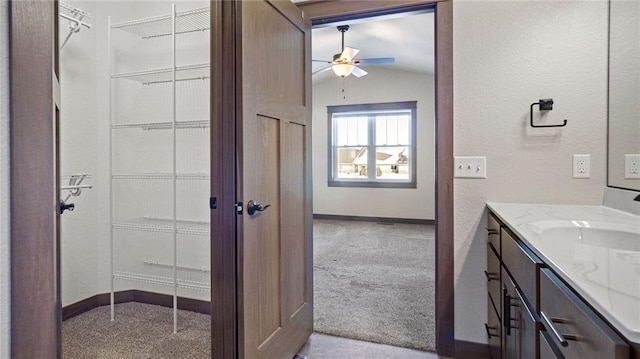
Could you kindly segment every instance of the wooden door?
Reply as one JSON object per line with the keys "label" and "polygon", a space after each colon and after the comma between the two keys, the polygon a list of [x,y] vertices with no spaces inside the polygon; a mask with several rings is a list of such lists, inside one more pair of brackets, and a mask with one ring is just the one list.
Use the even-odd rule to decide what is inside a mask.
{"label": "wooden door", "polygon": [[[290,1],[262,1],[241,2],[241,59],[239,88],[241,108],[238,113],[237,152],[239,165],[238,182],[238,201],[243,203],[243,214],[238,223],[238,242],[241,259],[239,263],[240,282],[239,286],[240,358],[292,358],[312,332],[311,244],[308,230],[312,225],[310,218],[308,156],[309,110],[309,84],[305,71],[308,58],[306,54],[310,24],[304,21],[302,14]],[[262,212],[252,213],[251,200],[268,207]]]}
{"label": "wooden door", "polygon": [[[218,18],[221,33],[214,36],[212,60],[222,60],[222,65],[214,67],[212,75],[222,81],[212,84],[212,193],[216,203],[212,212],[212,268],[213,290],[212,347],[215,358],[292,358],[312,332],[313,318],[312,293],[312,259],[311,164],[310,23],[290,0],[257,0],[253,1],[224,1],[213,4],[221,12]],[[262,211],[252,209],[250,203],[262,204]],[[230,191],[235,191],[233,209],[230,205]],[[237,295],[235,299],[227,290],[235,286]],[[228,153],[231,146],[235,147],[235,154]],[[228,217],[229,210],[233,210],[233,219]],[[237,270],[234,284],[232,269]],[[235,238],[236,246],[229,245]]]}

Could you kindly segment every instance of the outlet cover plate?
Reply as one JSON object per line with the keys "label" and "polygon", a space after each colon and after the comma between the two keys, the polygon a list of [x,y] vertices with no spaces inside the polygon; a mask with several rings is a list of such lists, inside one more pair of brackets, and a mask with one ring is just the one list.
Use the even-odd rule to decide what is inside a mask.
{"label": "outlet cover plate", "polygon": [[590,155],[586,154],[573,154],[573,178],[590,178]]}
{"label": "outlet cover plate", "polygon": [[625,154],[625,179],[640,179],[640,154]]}
{"label": "outlet cover plate", "polygon": [[454,178],[486,178],[486,157],[482,156],[454,156]]}

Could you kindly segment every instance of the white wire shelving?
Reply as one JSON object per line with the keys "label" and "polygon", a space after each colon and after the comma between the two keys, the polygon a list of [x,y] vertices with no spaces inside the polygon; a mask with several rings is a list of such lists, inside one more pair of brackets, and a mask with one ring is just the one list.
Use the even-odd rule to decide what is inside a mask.
{"label": "white wire shelving", "polygon": [[125,221],[113,223],[113,228],[117,229],[135,231],[156,232],[161,233],[172,233],[205,236],[210,235],[210,221],[175,220],[175,230],[174,227],[174,220],[170,219],[147,217],[142,217],[133,219]]}
{"label": "white wire shelving", "polygon": [[[173,332],[177,333],[177,310],[178,288],[210,292],[210,268],[178,264],[179,240],[185,251],[203,251],[202,246],[210,242],[199,238],[210,236],[210,220],[200,220],[208,215],[194,210],[179,219],[178,204],[184,198],[178,198],[178,182],[184,196],[184,181],[210,181],[209,173],[178,173],[178,161],[186,161],[177,155],[179,146],[188,145],[190,149],[194,145],[183,141],[190,141],[176,135],[178,130],[188,128],[209,128],[208,111],[198,111],[198,105],[209,105],[203,101],[182,103],[185,93],[177,94],[184,88],[192,88],[191,84],[178,87],[178,83],[189,81],[208,81],[210,77],[210,65],[190,57],[193,62],[187,65],[177,65],[177,51],[185,51],[190,56],[194,46],[201,50],[206,50],[209,43],[209,36],[196,36],[187,38],[184,46],[176,46],[178,35],[210,31],[210,7],[178,12],[174,3],[170,14],[114,23],[109,19],[109,104],[111,157],[109,174],[111,234],[110,244],[111,258],[110,264],[111,278],[111,320],[115,319],[114,308],[114,280],[120,280],[173,287]],[[112,31],[124,31],[140,38],[128,38],[133,41],[146,41],[153,38],[170,37],[172,49],[167,53],[168,67],[122,72],[112,70],[113,61],[120,56],[113,57]],[[158,158],[142,158],[152,169],[167,168],[168,173],[114,173],[115,164],[126,159],[114,158],[114,147],[123,144],[113,139],[123,135],[129,149],[135,148],[136,138],[142,139],[139,146],[146,146],[152,137],[165,142],[156,143],[166,158],[163,166],[154,166]],[[118,206],[124,205],[113,188],[135,189],[157,180],[162,180],[163,190],[162,194],[170,208],[161,218],[153,216],[147,205],[139,208],[122,207],[127,211],[119,211]],[[117,106],[127,101],[118,101],[113,98],[123,89],[120,96],[131,96],[131,90],[145,95],[140,97],[152,101],[139,103],[140,108],[128,108],[116,116]],[[126,238],[134,238],[140,247],[135,253],[117,252],[115,248],[123,245],[128,248]],[[119,131],[120,129],[166,130],[169,136],[152,136],[148,133]],[[143,258],[149,249],[159,250],[167,263]],[[189,197],[199,198],[202,185],[187,183]],[[121,80],[134,81],[144,85],[167,84],[166,86],[133,86],[116,82]],[[171,244],[161,248],[157,247],[156,237],[170,239]],[[149,46],[134,46],[128,48],[143,52]],[[149,237],[153,238],[152,244],[137,241]],[[182,109],[194,107],[194,111],[177,111],[180,105]],[[196,172],[209,170],[197,167]],[[153,100],[164,101],[160,106]],[[146,232],[155,234],[139,234],[134,232]],[[154,233],[169,233],[162,236]],[[126,257],[128,265],[122,262]]]}
{"label": "white wire shelving", "polygon": [[[136,122],[113,124],[112,127],[114,129],[124,129],[139,128],[145,130],[155,130],[172,129],[174,124],[170,121],[162,121],[158,122]],[[191,121],[176,121],[175,125],[177,129],[200,128],[207,128],[211,126],[209,120],[193,120]]]}
{"label": "white wire shelving", "polygon": [[91,18],[90,14],[78,8],[64,2],[60,1],[58,9],[59,11],[59,17],[60,17],[69,21],[69,25],[68,28],[69,32],[66,37],[61,44],[60,49],[62,49],[68,41],[73,34],[79,32],[83,26],[90,30],[91,24],[85,21],[86,18]]}
{"label": "white wire shelving", "polygon": [[[172,14],[151,17],[118,23],[110,25],[112,29],[117,29],[128,32],[144,39],[168,36],[173,35],[172,26]],[[177,12],[175,16],[175,34],[179,35],[187,33],[210,31],[210,8],[206,7],[182,12]]]}
{"label": "white wire shelving", "polygon": [[[134,173],[126,174],[123,173],[119,174],[113,174],[112,177],[114,179],[137,179],[141,180],[156,179],[173,179],[174,174],[170,173]],[[202,173],[179,173],[175,175],[177,180],[210,180],[210,175]]]}
{"label": "white wire shelving", "polygon": [[[114,277],[125,280],[168,286],[174,286],[173,270],[174,268],[173,264],[166,264],[151,260],[144,260],[142,263],[124,268],[123,270],[114,272]],[[206,291],[210,291],[210,269],[206,268],[197,268],[189,266],[181,266],[176,266],[178,276],[177,281],[178,287],[193,290]]]}
{"label": "white wire shelving", "polygon": [[[164,68],[115,74],[110,75],[112,79],[127,79],[139,82],[145,85],[173,82],[173,70],[172,66],[167,68]],[[210,64],[192,64],[194,65],[179,66],[175,67],[176,75],[175,81],[180,81],[207,80],[210,78]]]}

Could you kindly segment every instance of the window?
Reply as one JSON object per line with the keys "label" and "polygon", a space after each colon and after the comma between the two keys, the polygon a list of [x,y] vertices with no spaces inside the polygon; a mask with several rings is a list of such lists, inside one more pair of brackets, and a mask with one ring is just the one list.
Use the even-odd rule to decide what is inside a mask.
{"label": "window", "polygon": [[354,105],[328,106],[329,130],[329,186],[378,187],[416,188],[416,101],[406,102]]}

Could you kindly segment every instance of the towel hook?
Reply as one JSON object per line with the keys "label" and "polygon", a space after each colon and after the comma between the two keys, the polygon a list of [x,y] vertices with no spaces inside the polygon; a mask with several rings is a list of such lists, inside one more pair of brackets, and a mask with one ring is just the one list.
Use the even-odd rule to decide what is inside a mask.
{"label": "towel hook", "polygon": [[539,111],[549,111],[553,109],[553,99],[540,99],[539,102],[533,103],[530,106],[530,123],[531,127],[536,128],[560,127],[564,127],[567,123],[566,118],[562,124],[552,125],[534,125],[533,120],[533,107],[537,105],[539,106]]}

